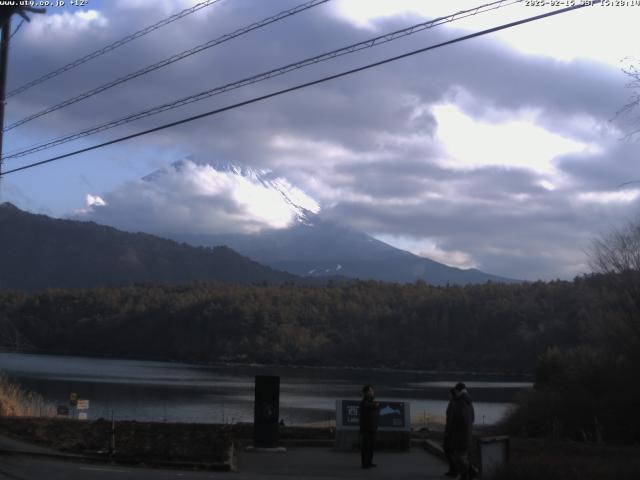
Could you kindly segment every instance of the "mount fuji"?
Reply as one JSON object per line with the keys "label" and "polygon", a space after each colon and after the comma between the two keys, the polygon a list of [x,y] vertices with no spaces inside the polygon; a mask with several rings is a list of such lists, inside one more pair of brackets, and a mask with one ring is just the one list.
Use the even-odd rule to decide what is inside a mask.
{"label": "mount fuji", "polygon": [[[258,195],[257,199],[244,200],[253,209],[262,208],[277,226],[273,228],[263,228],[254,232],[212,234],[208,233],[157,233],[163,236],[196,246],[214,246],[225,245],[260,263],[301,276],[326,277],[340,276],[349,278],[368,279],[391,282],[413,282],[420,280],[436,285],[482,283],[489,281],[511,283],[517,280],[492,275],[476,269],[462,269],[449,266],[394,247],[346,225],[324,218],[317,203],[286,180],[276,176],[271,172],[220,162],[205,165],[215,170],[214,175],[221,175],[248,190],[245,196]],[[160,176],[182,171],[194,164],[189,161],[174,162],[172,171],[161,170],[143,178],[148,182],[157,181]],[[265,200],[258,206],[250,200]]]}

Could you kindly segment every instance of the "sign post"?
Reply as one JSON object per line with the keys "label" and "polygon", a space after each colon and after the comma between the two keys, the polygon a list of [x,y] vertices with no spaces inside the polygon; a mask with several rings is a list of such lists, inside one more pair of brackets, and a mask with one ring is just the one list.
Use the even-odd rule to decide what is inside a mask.
{"label": "sign post", "polygon": [[88,414],[87,410],[89,409],[89,400],[85,399],[77,399],[77,403],[78,419],[81,420],[87,420],[88,418]]}
{"label": "sign post", "polygon": [[255,383],[254,422],[254,447],[261,448],[276,448],[278,443],[279,434],[278,436],[280,376],[255,376]]}
{"label": "sign post", "polygon": [[71,392],[69,395],[69,403],[71,407],[71,418],[76,418],[78,394],[75,392]]}

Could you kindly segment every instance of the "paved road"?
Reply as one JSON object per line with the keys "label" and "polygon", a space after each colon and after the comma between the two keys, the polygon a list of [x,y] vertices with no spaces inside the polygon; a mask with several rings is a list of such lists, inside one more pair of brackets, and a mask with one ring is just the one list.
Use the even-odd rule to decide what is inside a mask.
{"label": "paved road", "polygon": [[202,480],[206,479],[227,480],[324,480],[340,478],[357,479],[441,479],[446,466],[442,461],[418,448],[406,453],[377,452],[375,460],[378,464],[377,468],[363,471],[359,466],[359,457],[357,453],[339,453],[327,448],[292,448],[286,453],[241,453],[239,460],[240,472],[200,472],[136,468],[112,465],[91,464],[12,454],[0,456],[0,480],[125,480]]}
{"label": "paved road", "polygon": [[278,480],[307,479],[320,480],[340,478],[357,479],[399,479],[408,480],[417,479],[426,480],[447,478],[442,476],[447,466],[439,459],[418,447],[414,447],[410,452],[376,452],[374,461],[379,467],[367,470],[360,469],[359,452],[350,453],[333,451],[329,448],[291,448],[286,454],[244,453],[240,455],[239,462],[240,473],[248,479],[261,479]]}
{"label": "paved road", "polygon": [[0,480],[109,480],[113,479],[124,480],[128,479],[135,480],[178,480],[231,479],[230,474],[203,472],[195,472],[124,467],[115,465],[93,464],[50,459],[31,456],[15,455],[0,455]]}
{"label": "paved road", "polygon": [[47,454],[55,454],[60,453],[53,449],[38,446],[34,444],[15,439],[4,435],[0,435],[0,450],[27,452]]}

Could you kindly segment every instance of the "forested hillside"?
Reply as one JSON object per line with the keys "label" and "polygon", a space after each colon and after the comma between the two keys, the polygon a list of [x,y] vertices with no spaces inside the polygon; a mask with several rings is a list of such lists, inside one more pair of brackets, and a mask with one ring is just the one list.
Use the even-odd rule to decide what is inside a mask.
{"label": "forested hillside", "polygon": [[152,285],[84,290],[52,290],[31,294],[8,292],[0,294],[0,315],[2,337],[6,347],[18,346],[32,351],[141,357],[206,362],[231,361],[319,365],[372,366],[510,371],[533,371],[536,360],[549,346],[570,347],[589,340],[603,314],[613,312],[615,289],[609,289],[605,277],[596,276],[568,282],[469,285],[464,287],[436,287],[421,283],[399,285],[369,282],[324,286],[246,286],[223,284],[195,284],[181,287]]}
{"label": "forested hillside", "polygon": [[0,249],[3,253],[0,262],[0,289],[37,290],[47,288],[85,288],[110,285],[124,285],[140,282],[184,283],[195,281],[221,281],[245,283],[260,282],[280,283],[302,281],[299,277],[258,264],[226,247],[198,248],[143,233],[130,233],[94,223],[55,219],[22,211],[8,203],[0,204]]}

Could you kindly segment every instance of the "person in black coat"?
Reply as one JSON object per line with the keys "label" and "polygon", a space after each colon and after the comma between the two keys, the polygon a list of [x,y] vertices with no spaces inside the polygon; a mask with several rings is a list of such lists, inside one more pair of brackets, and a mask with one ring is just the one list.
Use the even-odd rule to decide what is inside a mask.
{"label": "person in black coat", "polygon": [[455,454],[453,434],[453,417],[454,403],[456,400],[454,387],[450,391],[450,397],[446,412],[446,418],[443,447],[444,453],[449,463],[449,468],[445,475],[452,477],[458,477],[458,472],[457,463],[455,458]]}
{"label": "person in black coat", "polygon": [[475,418],[475,414],[472,402],[464,383],[457,383],[453,390],[453,400],[451,404],[451,411],[446,423],[450,423],[449,432],[450,438],[448,446],[453,452],[453,457],[456,463],[457,471],[460,475],[460,480],[468,480],[476,475],[475,469],[469,464],[469,453],[472,443],[472,428]]}
{"label": "person in black coat", "polygon": [[362,468],[371,468],[376,466],[373,462],[373,453],[375,436],[378,424],[378,412],[379,404],[374,401],[374,390],[372,385],[365,385],[362,390],[363,397],[360,403],[359,416],[359,425],[361,445],[361,462]]}

